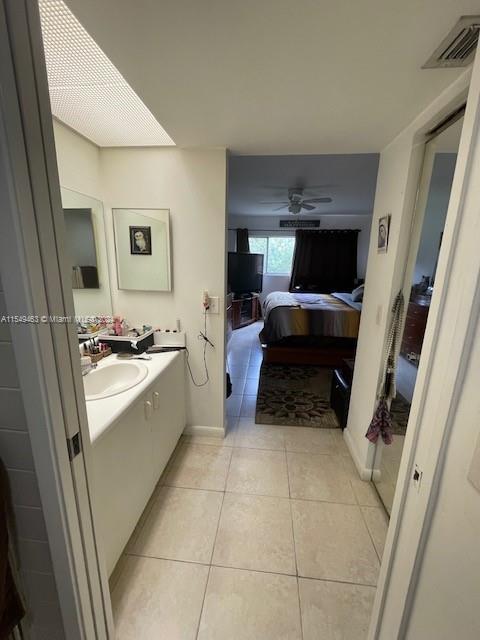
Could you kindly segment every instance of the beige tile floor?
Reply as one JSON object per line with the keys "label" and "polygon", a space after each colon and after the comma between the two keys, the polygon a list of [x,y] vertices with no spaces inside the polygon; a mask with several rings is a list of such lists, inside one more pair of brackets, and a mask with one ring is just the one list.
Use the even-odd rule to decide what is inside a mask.
{"label": "beige tile floor", "polygon": [[117,640],[196,640],[309,640],[324,639],[361,640],[366,637],[387,526],[385,514],[372,487],[358,479],[340,431],[254,425],[253,410],[261,356],[257,324],[234,333],[230,366],[234,373],[235,401],[229,402],[228,430],[225,439],[196,436],[182,438],[111,580]]}

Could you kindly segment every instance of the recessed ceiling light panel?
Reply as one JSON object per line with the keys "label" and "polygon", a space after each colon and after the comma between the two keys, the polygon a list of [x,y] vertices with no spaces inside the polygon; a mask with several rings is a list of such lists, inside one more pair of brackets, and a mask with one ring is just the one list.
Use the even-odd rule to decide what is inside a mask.
{"label": "recessed ceiling light panel", "polygon": [[157,146],[174,145],[173,141],[109,59],[75,17],[62,0],[39,0],[39,4],[48,78],[52,112],[55,117],[99,146]]}

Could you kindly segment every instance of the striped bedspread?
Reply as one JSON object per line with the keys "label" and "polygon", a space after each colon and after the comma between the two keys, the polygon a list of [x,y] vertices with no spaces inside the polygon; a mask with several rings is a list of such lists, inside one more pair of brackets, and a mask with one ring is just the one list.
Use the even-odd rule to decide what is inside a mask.
{"label": "striped bedspread", "polygon": [[350,294],[335,293],[331,294],[308,294],[281,292],[272,292],[267,297],[263,305],[265,325],[260,338],[268,344],[293,336],[308,336],[354,338],[358,338],[361,304],[350,301]]}

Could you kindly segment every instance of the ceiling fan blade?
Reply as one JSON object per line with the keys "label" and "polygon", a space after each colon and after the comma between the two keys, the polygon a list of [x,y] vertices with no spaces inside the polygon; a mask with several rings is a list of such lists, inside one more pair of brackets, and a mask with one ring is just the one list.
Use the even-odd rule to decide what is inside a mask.
{"label": "ceiling fan blade", "polygon": [[309,211],[314,210],[316,207],[309,204],[305,204],[303,201],[301,205],[302,209],[305,209]]}
{"label": "ceiling fan blade", "polygon": [[273,209],[273,211],[279,211],[286,208],[290,206],[290,203],[287,203],[277,208]]}
{"label": "ceiling fan blade", "polygon": [[262,205],[281,205],[288,204],[288,201],[262,201],[258,203]]}
{"label": "ceiling fan blade", "polygon": [[304,203],[328,203],[332,202],[332,198],[330,197],[320,197],[316,198],[312,198],[303,200]]}

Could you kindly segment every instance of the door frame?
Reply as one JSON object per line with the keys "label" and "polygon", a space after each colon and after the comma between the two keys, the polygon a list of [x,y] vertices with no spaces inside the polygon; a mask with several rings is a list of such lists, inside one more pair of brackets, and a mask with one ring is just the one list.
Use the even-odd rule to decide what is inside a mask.
{"label": "door frame", "polygon": [[[464,125],[437,274],[438,287],[433,296],[418,383],[412,406],[411,428],[402,459],[397,494],[395,498],[369,638],[391,639],[404,636],[417,578],[440,483],[446,449],[473,338],[473,329],[480,313],[480,251],[459,292],[455,290],[450,275],[454,261],[465,259],[459,252],[462,227],[472,219],[474,206],[470,199],[480,181],[480,65],[477,58],[473,70]],[[88,481],[91,466],[88,430],[74,330],[69,324],[27,324],[12,332],[22,388],[28,389],[27,422],[35,425],[30,434],[67,638],[87,640],[113,637],[108,587],[96,539]],[[10,171],[4,221],[0,238],[2,253],[2,277],[9,311],[14,314],[74,316],[73,297],[63,269],[61,203],[37,3],[29,0],[3,0],[0,6],[1,76],[1,160]],[[412,500],[411,473],[418,451],[419,425],[430,402],[431,378],[439,356],[447,356],[452,366],[444,376],[430,448],[423,464],[424,478],[423,490]],[[84,450],[70,466],[65,439],[78,428],[83,437]],[[453,321],[455,335],[445,336]],[[405,529],[409,530],[409,540],[405,540]],[[387,634],[384,624],[391,624]]]}
{"label": "door frame", "polygon": [[[372,640],[389,640],[406,636],[423,557],[437,502],[448,444],[480,312],[480,252],[472,250],[473,235],[479,236],[478,215],[474,200],[480,179],[480,57],[477,52],[471,75],[466,109],[437,271],[435,288],[432,299],[401,463],[368,637]],[[423,151],[428,139],[428,132],[448,114],[442,109],[429,123],[418,131],[417,140]],[[423,472],[422,482],[418,490],[413,486],[412,477],[416,463]],[[454,267],[466,273],[461,283],[453,281],[452,274]],[[459,92],[457,101],[450,104],[450,112],[460,105],[463,92]],[[420,162],[417,173],[417,186],[421,175]]]}
{"label": "door frame", "polygon": [[[402,285],[403,295],[407,305],[411,294],[412,280],[421,240],[426,210],[430,193],[430,184],[433,172],[436,151],[434,142],[448,126],[440,131],[426,137],[424,144],[422,165],[421,165],[416,198],[410,229],[409,248],[405,259]],[[386,446],[381,439],[376,444],[373,463],[372,481],[387,513],[389,508],[385,504],[376,482],[381,476],[381,464]],[[403,337],[405,329],[406,313],[402,319],[400,335]],[[455,117],[451,122],[452,127],[459,118]],[[400,351],[400,344],[398,344],[398,354]],[[414,390],[416,385],[415,381]]]}
{"label": "door frame", "polygon": [[[13,324],[11,333],[37,476],[65,633],[72,640],[106,640],[113,637],[113,623],[106,571],[96,535],[90,491],[91,449],[80,368],[78,342],[74,322],[42,322],[41,317],[75,317],[68,263],[64,251],[64,225],[38,5],[34,0],[2,0],[0,5],[0,166],[5,187],[0,194],[2,217],[0,221],[0,258],[3,288],[9,315],[40,317],[40,321]],[[70,461],[67,438],[80,433],[81,452]]]}

